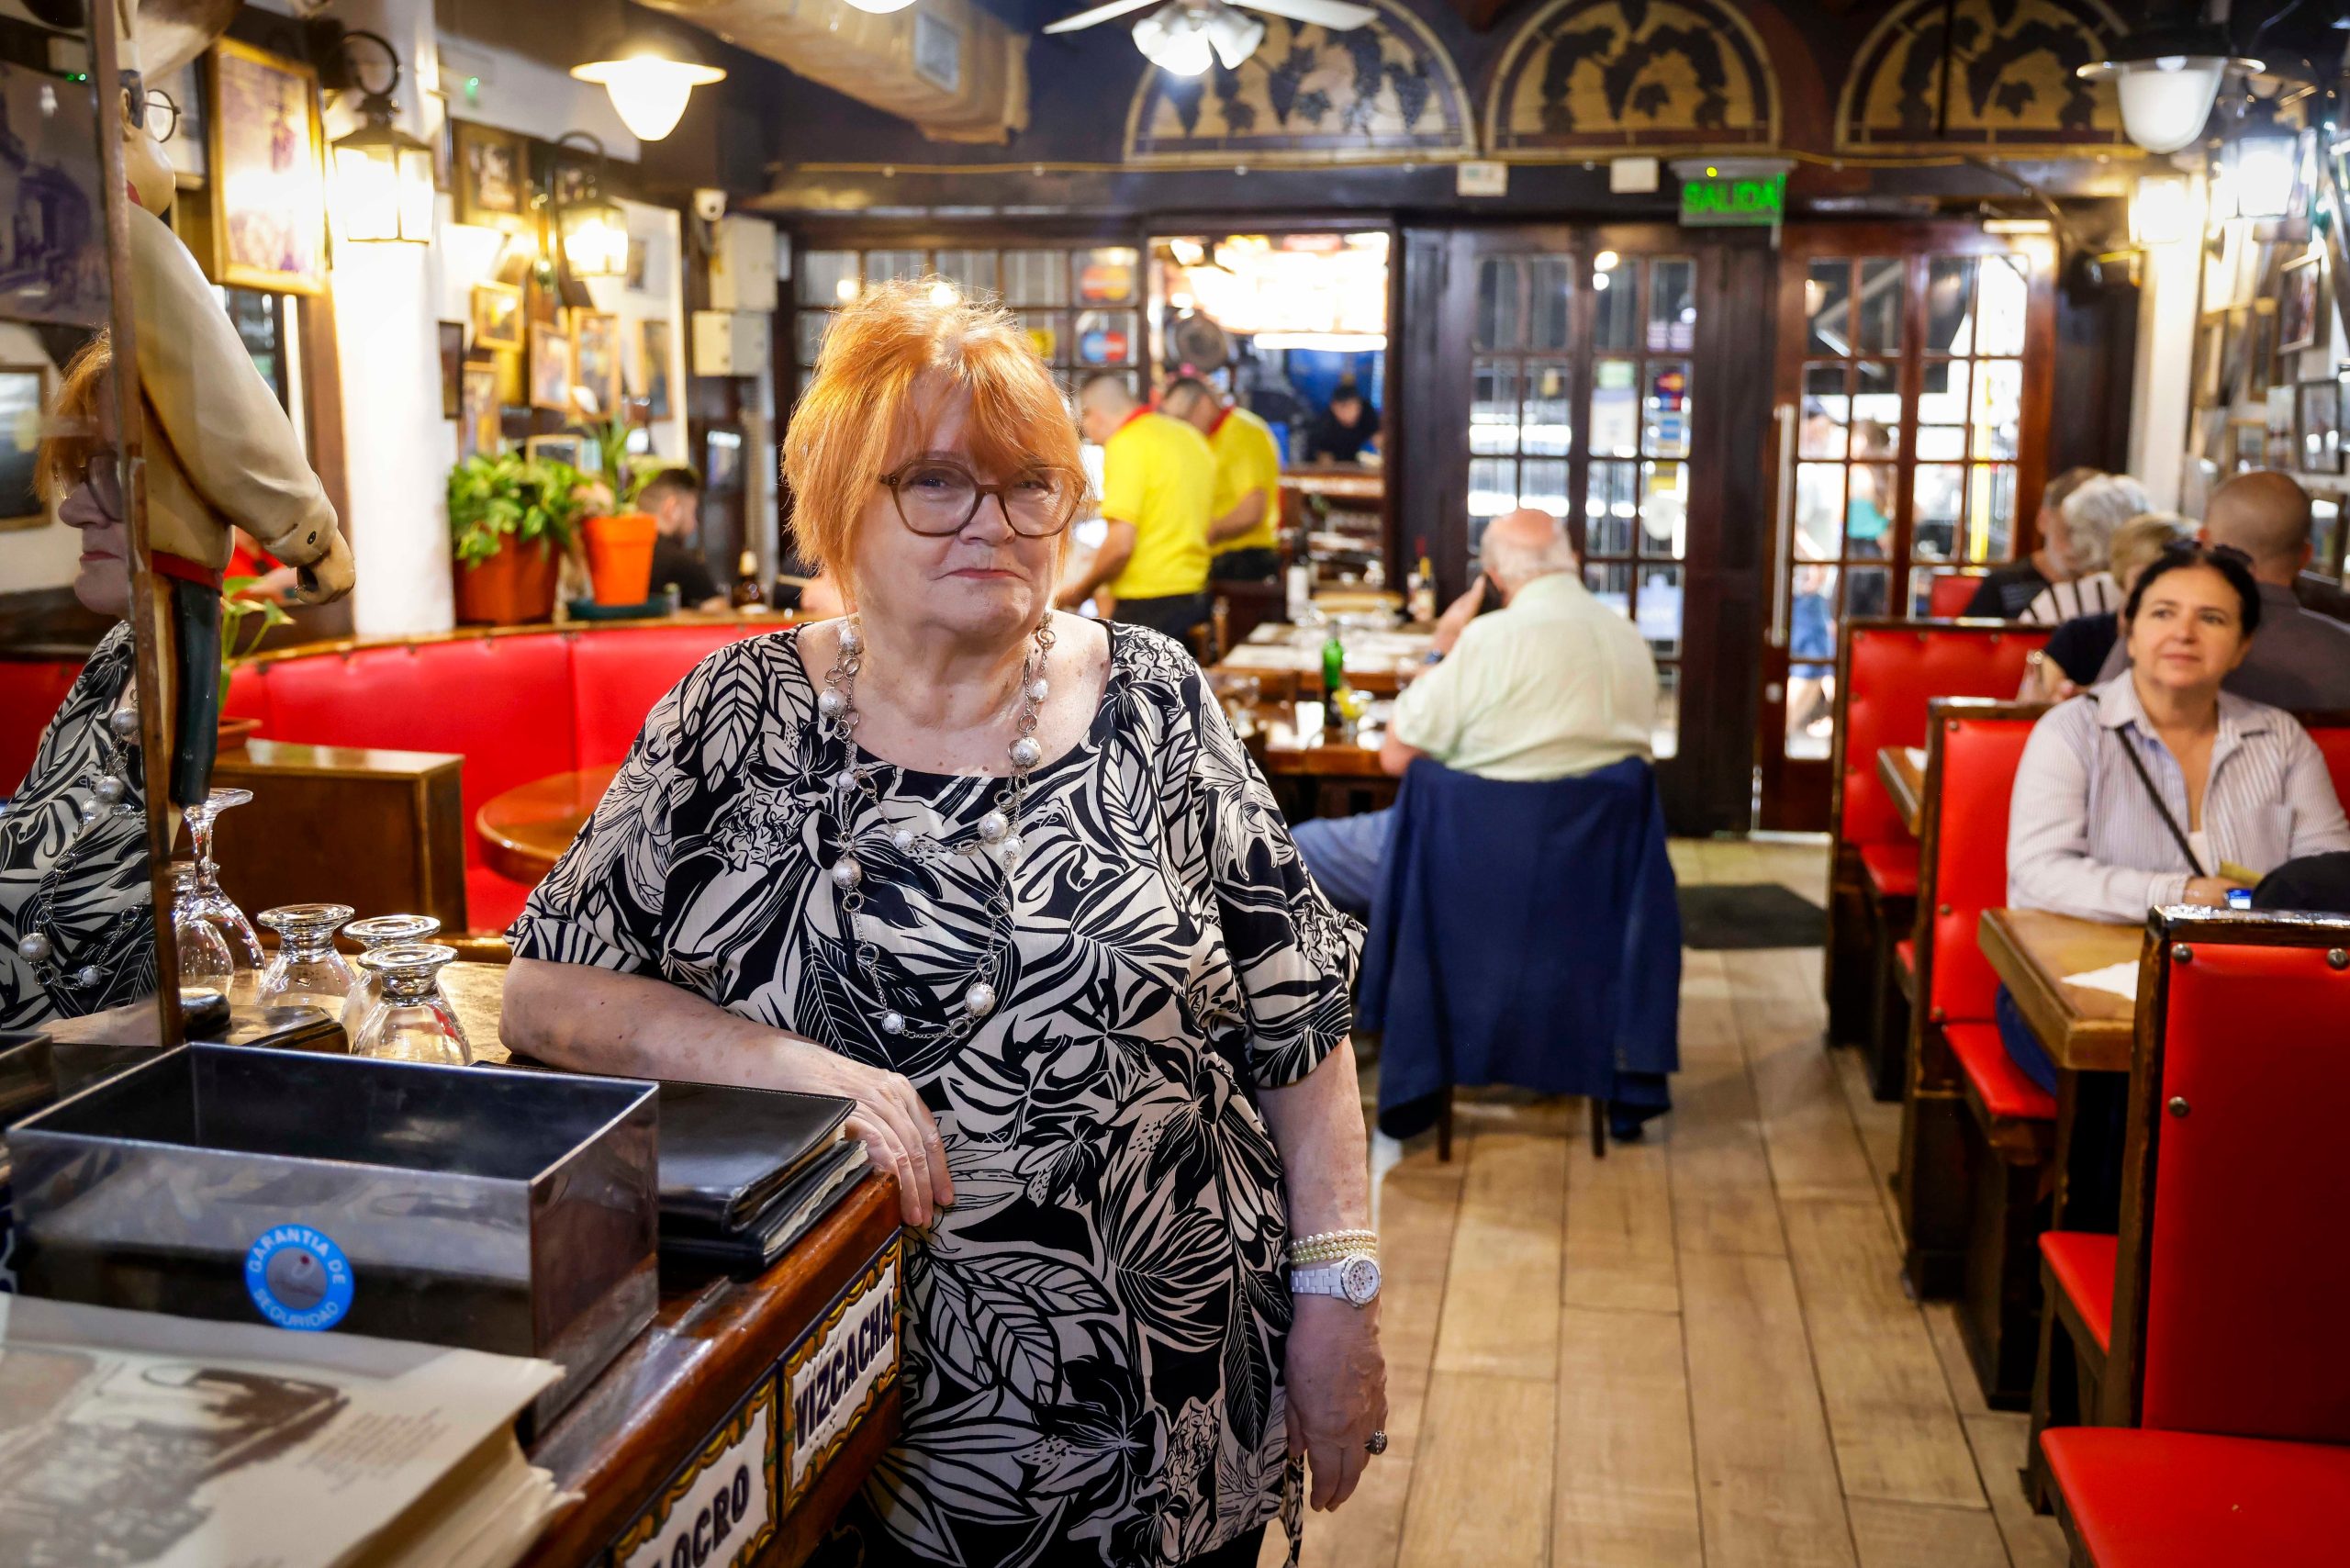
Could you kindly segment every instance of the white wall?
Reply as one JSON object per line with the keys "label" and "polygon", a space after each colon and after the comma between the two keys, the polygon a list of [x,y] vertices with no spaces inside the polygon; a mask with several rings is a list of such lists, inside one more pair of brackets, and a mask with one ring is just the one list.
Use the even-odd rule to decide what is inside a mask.
{"label": "white wall", "polygon": [[[2130,474],[2140,481],[2155,510],[2175,510],[2179,504],[2191,404],[2194,357],[2204,251],[2199,222],[2176,241],[2145,247],[2143,264],[2128,454]],[[2190,182],[2189,209],[2203,211],[2203,181],[2199,177]]]}

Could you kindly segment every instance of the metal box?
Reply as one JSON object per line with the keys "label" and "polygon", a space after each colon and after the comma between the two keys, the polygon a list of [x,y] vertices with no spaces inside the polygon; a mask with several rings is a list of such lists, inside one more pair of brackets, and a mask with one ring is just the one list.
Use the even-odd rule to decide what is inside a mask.
{"label": "metal box", "polygon": [[185,1316],[322,1328],[551,1359],[565,1370],[533,1409],[542,1422],[564,1407],[651,1318],[656,1301],[656,1092],[652,1083],[488,1068],[441,1068],[360,1058],[194,1043],[79,1092],[12,1128],[21,1289],[31,1294]]}

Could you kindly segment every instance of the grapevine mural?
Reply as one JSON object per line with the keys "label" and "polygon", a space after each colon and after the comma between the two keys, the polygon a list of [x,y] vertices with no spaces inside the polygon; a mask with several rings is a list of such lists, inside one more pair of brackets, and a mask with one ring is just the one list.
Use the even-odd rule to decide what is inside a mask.
{"label": "grapevine mural", "polygon": [[1711,0],[1555,0],[1527,20],[1503,55],[1486,116],[1488,145],[1497,153],[1540,151],[1606,155],[1638,149],[1671,150],[1773,145],[1777,139],[1778,117],[1774,83],[1761,39],[1739,12]]}
{"label": "grapevine mural", "polygon": [[2076,66],[2105,57],[2105,40],[2121,36],[2122,24],[2096,0],[1908,0],[1887,15],[1863,41],[1846,85],[1839,115],[1838,145],[1852,151],[1928,151],[1962,147],[2070,151],[2126,144],[2111,87],[2076,78]]}

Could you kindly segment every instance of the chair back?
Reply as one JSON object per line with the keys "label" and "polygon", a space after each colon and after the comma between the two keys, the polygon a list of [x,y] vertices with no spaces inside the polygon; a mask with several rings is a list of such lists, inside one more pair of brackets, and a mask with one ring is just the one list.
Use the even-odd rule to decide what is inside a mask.
{"label": "chair back", "polygon": [[1977,935],[1983,911],[2007,904],[2007,842],[2014,778],[2026,741],[2044,709],[2042,705],[1940,698],[1932,700],[1923,789],[1917,952],[1918,981],[1927,1017],[1938,1023],[1991,1019],[1998,980],[1979,949]]}
{"label": "chair back", "polygon": [[2344,1303],[2350,1300],[2350,1248],[2338,1244],[2342,1215],[2350,1210],[2350,1163],[2342,1159],[2345,1127],[2350,1127],[2350,919],[2177,908],[2154,912],[2142,969],[2114,1316],[2115,1393],[2137,1406],[2108,1412],[2152,1428],[2308,1441],[2350,1443],[2350,1357],[2343,1354]]}
{"label": "chair back", "polygon": [[1839,845],[1900,842],[1908,834],[1877,774],[1877,755],[1884,747],[1925,745],[1928,703],[1937,696],[2011,700],[2020,688],[2028,655],[2044,645],[2049,629],[1984,622],[1923,622],[1873,618],[1848,622],[1842,631],[1836,701],[1832,831]]}
{"label": "chair back", "polygon": [[1962,568],[1933,574],[1929,582],[1927,614],[1934,619],[1954,619],[1963,615],[1988,573],[1983,568]]}
{"label": "chair back", "polygon": [[2338,799],[2350,808],[2350,711],[2304,712],[2299,717],[2323,756]]}

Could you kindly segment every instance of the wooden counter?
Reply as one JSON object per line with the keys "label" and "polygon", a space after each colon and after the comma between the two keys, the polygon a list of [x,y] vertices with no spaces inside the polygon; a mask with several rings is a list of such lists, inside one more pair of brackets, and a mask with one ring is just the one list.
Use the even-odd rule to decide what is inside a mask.
{"label": "wooden counter", "polygon": [[2058,1069],[2065,1071],[2128,1071],[2132,1063],[2135,1002],[2107,991],[2066,984],[2064,978],[2141,958],[2145,927],[2090,922],[2039,911],[1996,909],[1984,912],[1977,935],[1983,956],[2008,986],[2019,1010]]}

